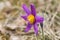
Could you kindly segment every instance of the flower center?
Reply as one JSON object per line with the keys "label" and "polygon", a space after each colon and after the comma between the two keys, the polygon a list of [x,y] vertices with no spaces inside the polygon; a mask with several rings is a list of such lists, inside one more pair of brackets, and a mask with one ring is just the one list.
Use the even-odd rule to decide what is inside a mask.
{"label": "flower center", "polygon": [[30,23],[33,24],[35,20],[34,16],[32,14],[27,17],[27,18]]}

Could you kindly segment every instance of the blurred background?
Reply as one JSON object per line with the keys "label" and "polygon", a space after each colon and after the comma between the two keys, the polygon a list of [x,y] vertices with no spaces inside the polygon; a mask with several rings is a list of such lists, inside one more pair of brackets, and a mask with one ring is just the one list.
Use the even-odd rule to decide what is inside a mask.
{"label": "blurred background", "polygon": [[38,23],[39,32],[37,37],[34,33],[33,27],[28,33],[25,33],[24,30],[25,29],[27,24],[25,20],[23,20],[20,16],[25,14],[25,13],[22,8],[22,4],[25,4],[29,7],[27,8],[30,8],[30,4],[33,3],[35,5],[37,13],[37,15],[43,16],[44,18],[43,29],[45,40],[60,40],[60,0],[0,0],[0,40],[42,40],[42,30],[39,24]]}

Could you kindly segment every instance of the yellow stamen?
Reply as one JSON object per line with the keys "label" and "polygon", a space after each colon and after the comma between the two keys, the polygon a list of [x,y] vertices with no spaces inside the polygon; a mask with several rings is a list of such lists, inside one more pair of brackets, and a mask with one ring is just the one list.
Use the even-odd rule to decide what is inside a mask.
{"label": "yellow stamen", "polygon": [[35,20],[34,16],[32,14],[27,17],[27,18],[30,23],[33,24]]}

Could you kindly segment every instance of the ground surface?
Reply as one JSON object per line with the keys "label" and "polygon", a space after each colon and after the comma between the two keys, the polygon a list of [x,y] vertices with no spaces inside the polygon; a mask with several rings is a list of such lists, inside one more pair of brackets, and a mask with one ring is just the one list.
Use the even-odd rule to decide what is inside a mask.
{"label": "ground surface", "polygon": [[34,3],[36,7],[37,15],[43,16],[44,18],[43,32],[45,37],[44,36],[45,40],[60,40],[60,0],[0,0],[0,40],[42,40],[42,30],[39,24],[38,26],[39,30],[39,34],[37,37],[34,33],[33,27],[28,33],[25,33],[24,30],[25,29],[27,24],[26,23],[20,16],[25,14],[25,13],[22,8],[21,6],[23,3],[27,5],[29,7],[30,4],[33,3]]}

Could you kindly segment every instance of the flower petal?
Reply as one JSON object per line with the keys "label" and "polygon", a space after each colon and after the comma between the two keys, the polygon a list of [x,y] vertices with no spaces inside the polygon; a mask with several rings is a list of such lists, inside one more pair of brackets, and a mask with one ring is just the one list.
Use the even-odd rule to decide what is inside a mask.
{"label": "flower petal", "polygon": [[25,32],[27,32],[31,29],[32,25],[29,23],[28,22],[27,29],[26,27]]}
{"label": "flower petal", "polygon": [[36,17],[36,22],[38,22],[42,23],[44,20],[44,18],[40,16],[36,16],[35,19]]}
{"label": "flower petal", "polygon": [[24,10],[28,15],[32,13],[31,12],[25,4],[22,5],[22,6]]}
{"label": "flower petal", "polygon": [[34,25],[34,29],[36,36],[38,34],[38,30],[37,23],[35,23]]}
{"label": "flower petal", "polygon": [[25,15],[26,16],[20,16],[25,20],[27,20],[27,16]]}
{"label": "flower petal", "polygon": [[31,4],[31,12],[35,17],[36,13],[36,10],[34,4]]}

